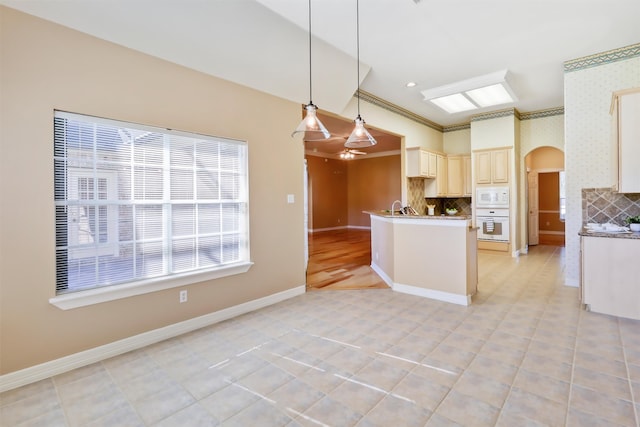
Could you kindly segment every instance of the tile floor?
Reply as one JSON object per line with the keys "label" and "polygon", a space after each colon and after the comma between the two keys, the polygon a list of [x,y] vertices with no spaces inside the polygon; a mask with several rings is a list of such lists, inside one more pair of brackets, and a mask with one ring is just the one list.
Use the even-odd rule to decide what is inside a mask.
{"label": "tile floor", "polygon": [[2,394],[0,404],[2,426],[409,426],[637,426],[640,397],[640,323],[587,312],[580,308],[577,289],[563,286],[564,248],[540,246],[518,259],[497,255],[480,254],[480,288],[472,306],[463,307],[384,290],[310,292],[285,302],[194,332]]}

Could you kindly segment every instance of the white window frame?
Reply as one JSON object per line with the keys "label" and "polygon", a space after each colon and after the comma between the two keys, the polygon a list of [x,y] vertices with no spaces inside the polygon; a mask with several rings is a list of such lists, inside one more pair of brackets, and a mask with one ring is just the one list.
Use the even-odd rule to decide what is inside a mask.
{"label": "white window frame", "polygon": [[[145,135],[149,133],[163,134],[169,141],[172,136],[192,138],[202,141],[210,140],[217,143],[231,144],[240,147],[240,156],[234,159],[238,160],[240,175],[239,194],[235,199],[239,214],[233,216],[239,223],[239,232],[238,257],[229,262],[220,261],[218,265],[184,271],[169,272],[159,276],[134,279],[115,284],[102,284],[86,289],[64,290],[48,301],[58,308],[65,310],[168,289],[246,272],[254,264],[250,261],[249,240],[248,174],[248,147],[247,142],[152,127],[131,123],[59,111],[55,111],[54,117],[98,125],[116,126],[132,130],[138,135]],[[72,149],[67,148],[63,156],[57,151],[54,157],[56,162],[56,210],[68,209],[78,202],[70,199],[73,192],[66,180],[81,176],[91,176],[86,169],[80,170],[68,159],[77,160],[81,156],[73,157]],[[57,239],[56,253],[67,254],[67,261],[60,261],[56,256],[57,270],[65,267],[78,256],[83,256],[92,250],[90,242],[69,247],[69,228],[59,224],[59,217],[56,222],[58,236],[64,229],[67,237],[61,235],[63,240]],[[111,204],[127,204],[128,200],[109,200],[108,243],[94,249],[96,256],[118,255],[118,216],[117,209],[112,209]],[[89,164],[94,169],[92,177],[107,177],[109,181],[108,198],[112,199],[117,178],[112,170],[100,169],[96,147],[90,155],[87,149],[81,160],[84,168]],[[162,231],[168,245],[177,237],[171,235],[169,220]],[[164,182],[165,190],[170,188],[170,183]],[[175,206],[176,201],[169,200],[170,206]],[[169,176],[166,170],[163,174],[164,180]],[[203,201],[196,199],[193,206]],[[200,170],[194,166],[194,174]],[[66,242],[66,246],[60,246],[60,242]],[[64,220],[69,221],[68,214]],[[69,280],[67,275],[63,280]]]}

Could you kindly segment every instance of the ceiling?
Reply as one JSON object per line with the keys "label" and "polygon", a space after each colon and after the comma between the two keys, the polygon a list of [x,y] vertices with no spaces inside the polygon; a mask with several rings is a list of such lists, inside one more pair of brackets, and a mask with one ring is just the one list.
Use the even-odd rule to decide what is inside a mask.
{"label": "ceiling", "polygon": [[[521,113],[563,107],[563,62],[640,42],[640,0],[360,0],[360,77],[356,69],[356,0],[312,0],[312,66],[313,102],[331,115],[341,115],[352,98],[359,84],[362,90],[445,127],[470,121],[470,113],[448,114],[424,101],[421,91],[505,69],[509,71],[517,102],[497,108],[517,108]],[[1,4],[50,20],[109,41],[302,104],[309,103],[309,86],[308,1],[297,0],[0,0]],[[409,80],[418,83],[414,88],[404,87]],[[362,117],[367,118],[366,103],[362,103]]]}

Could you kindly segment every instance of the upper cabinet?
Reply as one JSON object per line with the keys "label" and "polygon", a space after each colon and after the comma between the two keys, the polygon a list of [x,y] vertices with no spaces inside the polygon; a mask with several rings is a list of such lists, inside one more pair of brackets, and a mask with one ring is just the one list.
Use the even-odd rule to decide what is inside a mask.
{"label": "upper cabinet", "polygon": [[448,159],[445,155],[439,154],[436,157],[437,164],[436,185],[436,197],[446,197],[448,194]]}
{"label": "upper cabinet", "polygon": [[621,193],[640,193],[640,119],[640,87],[629,90],[614,93],[612,111],[615,122],[614,131],[614,153],[617,152],[617,156],[614,155],[614,174],[617,170],[617,190]]}
{"label": "upper cabinet", "polygon": [[464,180],[464,172],[463,170],[464,164],[462,156],[449,156],[447,159],[447,195],[451,197],[463,197],[465,185]]}
{"label": "upper cabinet", "polygon": [[476,184],[503,184],[509,182],[509,153],[510,149],[497,149],[478,152],[475,153],[476,171]]}
{"label": "upper cabinet", "polygon": [[435,153],[424,150],[418,147],[411,147],[406,149],[406,171],[407,177],[437,178],[437,154]]}
{"label": "upper cabinet", "polygon": [[464,197],[471,197],[473,192],[472,171],[472,164],[470,155],[463,155],[463,179],[464,183],[463,194]]}
{"label": "upper cabinet", "polygon": [[437,177],[433,180],[425,181],[425,197],[431,198],[438,197],[471,197],[472,191],[471,168],[471,155],[449,155],[437,154]]}

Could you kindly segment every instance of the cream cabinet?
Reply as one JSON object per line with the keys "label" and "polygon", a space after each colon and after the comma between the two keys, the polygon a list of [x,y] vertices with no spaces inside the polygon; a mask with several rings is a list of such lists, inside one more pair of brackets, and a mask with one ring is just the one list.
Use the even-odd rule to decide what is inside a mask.
{"label": "cream cabinet", "polygon": [[590,311],[633,319],[640,319],[640,288],[637,283],[640,276],[640,265],[637,261],[637,255],[640,251],[640,239],[590,236],[581,236],[581,281],[582,301]]}
{"label": "cream cabinet", "polygon": [[447,196],[452,197],[463,197],[465,185],[463,169],[464,165],[462,156],[449,156],[447,159]]}
{"label": "cream cabinet", "polygon": [[407,177],[436,178],[437,172],[437,155],[438,154],[421,149],[418,147],[411,147],[406,149],[406,173]]}
{"label": "cream cabinet", "polygon": [[462,157],[463,161],[463,197],[472,197],[473,186],[472,175],[472,164],[470,155],[466,155]]}
{"label": "cream cabinet", "polygon": [[448,185],[448,159],[446,155],[440,154],[436,154],[436,165],[437,171],[435,179],[431,180],[425,180],[425,197],[431,198],[440,197],[447,197]]}
{"label": "cream cabinet", "polygon": [[614,116],[614,154],[614,164],[613,170],[617,175],[614,182],[619,193],[640,193],[640,119],[640,87],[615,93],[613,101],[612,112]]}
{"label": "cream cabinet", "polygon": [[438,197],[471,197],[472,190],[471,169],[471,155],[450,155],[436,154],[437,169],[437,173],[434,180],[425,181],[425,197],[431,198]]}
{"label": "cream cabinet", "polygon": [[492,184],[509,183],[509,153],[510,149],[499,149],[477,152],[475,153],[476,171],[476,184]]}

